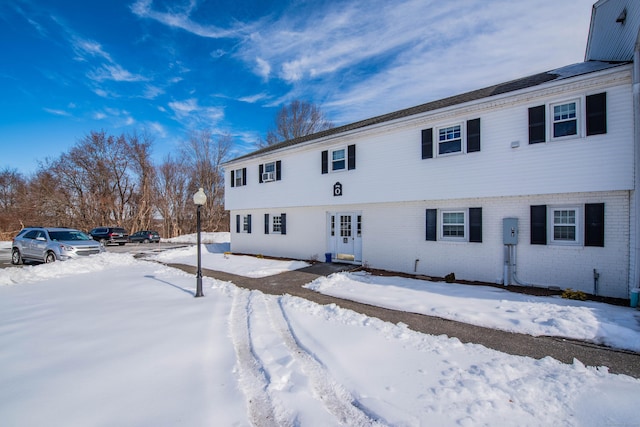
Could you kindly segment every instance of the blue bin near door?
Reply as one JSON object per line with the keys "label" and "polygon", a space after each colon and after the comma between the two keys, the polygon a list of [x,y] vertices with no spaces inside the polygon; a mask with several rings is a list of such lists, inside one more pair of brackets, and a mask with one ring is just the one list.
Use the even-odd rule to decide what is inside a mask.
{"label": "blue bin near door", "polygon": [[325,262],[327,263],[331,263],[332,261],[332,253],[325,253]]}
{"label": "blue bin near door", "polygon": [[639,302],[640,288],[635,288],[631,290],[630,301],[630,306],[634,308],[637,307]]}

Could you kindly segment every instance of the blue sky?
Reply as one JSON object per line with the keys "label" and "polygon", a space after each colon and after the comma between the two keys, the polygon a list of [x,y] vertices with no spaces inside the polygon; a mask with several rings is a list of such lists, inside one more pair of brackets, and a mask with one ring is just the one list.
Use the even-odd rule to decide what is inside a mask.
{"label": "blue sky", "polygon": [[298,0],[264,1],[222,0],[84,0],[2,0],[0,8],[0,171],[9,168],[27,174],[33,173],[44,159],[58,157],[90,132],[103,130],[112,135],[146,133],[154,139],[154,159],[159,162],[169,153],[175,152],[191,130],[209,129],[216,133],[229,133],[234,139],[233,155],[249,152],[272,125],[277,109],[295,98],[318,104],[336,126],[508,80],[583,61],[593,0]]}

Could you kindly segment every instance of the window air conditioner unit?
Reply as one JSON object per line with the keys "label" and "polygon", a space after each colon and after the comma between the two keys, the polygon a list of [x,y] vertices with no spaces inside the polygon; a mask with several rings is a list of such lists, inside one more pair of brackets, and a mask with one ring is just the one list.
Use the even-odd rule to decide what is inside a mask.
{"label": "window air conditioner unit", "polygon": [[267,172],[262,174],[262,181],[265,182],[274,181],[274,173],[272,172]]}

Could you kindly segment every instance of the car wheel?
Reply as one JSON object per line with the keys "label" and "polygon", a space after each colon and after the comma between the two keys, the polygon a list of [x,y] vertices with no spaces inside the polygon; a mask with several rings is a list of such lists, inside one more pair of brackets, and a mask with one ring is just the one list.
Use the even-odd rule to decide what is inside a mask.
{"label": "car wheel", "polygon": [[146,244],[150,243],[149,239],[145,239],[144,238],[143,243]]}
{"label": "car wheel", "polygon": [[56,261],[56,257],[55,253],[51,252],[47,252],[46,256],[45,257],[45,262],[47,263],[51,263]]}
{"label": "car wheel", "polygon": [[125,244],[126,243],[122,242],[118,244],[121,246],[124,246]]}
{"label": "car wheel", "polygon": [[12,252],[12,256],[11,261],[13,265],[18,265],[23,263],[23,261],[19,250],[14,248]]}

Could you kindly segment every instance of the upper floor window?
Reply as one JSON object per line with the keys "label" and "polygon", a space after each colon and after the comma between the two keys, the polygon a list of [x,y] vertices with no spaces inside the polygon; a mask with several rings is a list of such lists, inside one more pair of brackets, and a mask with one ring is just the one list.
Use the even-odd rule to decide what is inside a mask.
{"label": "upper floor window", "polygon": [[[450,125],[434,129],[435,128],[422,129],[421,151],[422,159],[430,159],[436,156],[443,156],[458,153],[472,153],[481,151],[481,137],[480,118],[466,120],[466,125],[463,123]],[[436,145],[436,149],[434,151],[434,145]]]}
{"label": "upper floor window", "polygon": [[281,161],[273,161],[259,165],[258,175],[259,183],[261,183],[281,180],[282,171],[281,170],[282,168]]}
{"label": "upper floor window", "polygon": [[577,137],[583,135],[589,136],[607,133],[607,111],[606,92],[588,95],[583,98],[546,105],[546,104],[528,108],[528,117],[529,144],[543,143],[549,140],[553,140]]}
{"label": "upper floor window", "polygon": [[330,150],[321,151],[321,170],[322,174],[326,174],[330,172],[337,172],[347,170],[354,170],[356,167],[356,145],[349,145],[345,148],[337,148]]}
{"label": "upper floor window", "polygon": [[241,169],[236,169],[231,171],[231,187],[235,187],[244,186],[246,185],[246,179],[247,175],[246,168],[239,168]]}
{"label": "upper floor window", "polygon": [[438,154],[441,155],[454,153],[458,153],[462,151],[462,133],[460,125],[452,126],[438,129]]}
{"label": "upper floor window", "polygon": [[332,157],[331,166],[332,171],[344,170],[346,166],[346,162],[345,149],[331,150],[331,159]]}
{"label": "upper floor window", "polygon": [[553,114],[553,138],[560,138],[568,136],[577,135],[578,133],[578,102],[576,101],[560,104],[555,104],[551,106]]}

